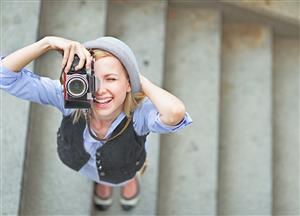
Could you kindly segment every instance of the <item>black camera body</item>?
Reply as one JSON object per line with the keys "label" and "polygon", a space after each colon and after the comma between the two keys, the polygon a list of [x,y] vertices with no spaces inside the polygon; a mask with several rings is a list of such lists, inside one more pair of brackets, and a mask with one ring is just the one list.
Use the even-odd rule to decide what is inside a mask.
{"label": "black camera body", "polygon": [[86,70],[85,66],[79,70],[75,70],[75,68],[78,64],[80,59],[77,55],[74,55],[74,59],[70,69],[67,73],[63,72],[63,76],[64,98],[64,108],[72,108],[76,109],[85,108],[91,108],[91,102],[93,101],[94,95],[98,88],[99,88],[100,84],[99,80],[94,76],[93,61],[91,66],[91,70]]}

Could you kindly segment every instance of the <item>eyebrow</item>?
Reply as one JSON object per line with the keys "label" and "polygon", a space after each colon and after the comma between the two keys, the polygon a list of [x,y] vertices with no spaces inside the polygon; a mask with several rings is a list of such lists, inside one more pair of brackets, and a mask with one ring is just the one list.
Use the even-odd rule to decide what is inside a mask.
{"label": "eyebrow", "polygon": [[115,73],[107,73],[109,74],[105,74],[104,77],[110,76],[113,75],[119,76],[119,74]]}

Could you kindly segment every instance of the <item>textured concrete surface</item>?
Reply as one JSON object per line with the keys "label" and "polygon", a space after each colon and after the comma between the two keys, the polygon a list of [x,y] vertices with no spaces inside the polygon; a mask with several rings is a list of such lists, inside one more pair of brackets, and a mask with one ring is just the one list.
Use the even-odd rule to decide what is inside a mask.
{"label": "textured concrete surface", "polygon": [[279,0],[265,0],[267,1],[259,0],[211,0],[207,1],[201,0],[190,0],[186,1],[180,0],[168,0],[169,5],[173,7],[186,8],[194,8],[199,7],[203,9],[207,8],[221,11],[222,15],[222,19],[224,23],[229,21],[237,23],[241,23],[248,22],[257,23],[269,26],[273,30],[275,34],[287,36],[292,37],[300,37],[300,30],[299,32],[300,24],[299,19],[300,9],[298,0],[287,0],[283,1]]}
{"label": "textured concrete surface", "polygon": [[273,147],[273,215],[299,215],[299,181],[299,131],[299,94],[300,58],[300,44],[299,40],[285,38],[275,37],[274,43],[273,60],[274,67],[273,80],[273,131],[273,139],[274,137]]}
{"label": "textured concrete surface", "polygon": [[[45,107],[34,104],[31,108],[30,130],[28,135],[29,145],[28,154],[26,164],[26,172],[24,184],[24,190],[21,213],[23,215],[88,215],[91,213],[92,183],[84,177],[68,168],[60,161],[56,152],[56,133],[62,117],[57,109],[50,107]],[[39,36],[56,35],[83,42],[84,41],[96,38],[104,34],[104,28],[106,13],[106,1],[42,1]],[[58,79],[60,74],[61,55],[53,51],[44,55],[38,59],[35,69],[37,73],[43,76],[47,76],[54,79]]]}
{"label": "textured concrete surface", "polygon": [[300,18],[300,2],[297,0],[288,0],[284,1],[272,0],[262,1],[258,0],[254,1],[244,0],[235,1],[231,0],[221,0],[221,2],[225,2],[231,4],[246,8],[263,13],[267,13],[272,15],[275,16],[281,16],[281,18],[284,18],[293,20],[299,24]]}
{"label": "textured concrete surface", "polygon": [[165,88],[180,98],[185,104],[187,109],[193,120],[193,124],[187,128],[175,134],[162,136],[160,163],[160,182],[158,215],[216,215],[217,173],[218,137],[219,73],[220,75],[220,45],[221,23],[220,14],[214,10],[204,10],[200,8],[188,9],[171,7],[168,11],[168,22],[166,48]]}
{"label": "textured concrete surface", "polygon": [[[126,42],[133,50],[137,57],[138,62],[142,74],[158,85],[162,85],[163,71],[163,65],[165,29],[165,16],[166,2],[162,1],[111,1],[108,5],[107,29],[106,34],[117,37]],[[156,202],[158,181],[157,183],[159,169],[158,165],[159,159],[159,135],[149,134],[147,141],[147,149],[149,164],[146,173],[142,178],[141,191],[141,198],[137,207],[130,212],[123,212],[119,203],[119,188],[114,188],[114,205],[106,212],[98,212],[94,210],[93,215],[156,215]]]}
{"label": "textured concrete surface", "polygon": [[[1,162],[1,200],[0,215],[18,215],[19,203],[21,192],[21,187],[23,175],[23,167],[26,145],[26,138],[29,114],[29,102],[20,100],[2,91],[0,93],[1,120],[0,131],[0,142],[1,148],[0,152]],[[1,55],[7,55],[18,49],[27,45],[35,41],[38,27],[38,21],[40,1],[37,1],[28,3],[23,2],[1,1],[1,33],[0,37],[1,49]],[[23,11],[27,11],[27,16],[24,20]],[[33,64],[29,64],[28,68],[33,70]]]}
{"label": "textured concrete surface", "polygon": [[222,52],[221,107],[220,110],[221,119],[220,124],[220,144],[219,167],[219,214],[236,215],[270,215],[272,207],[272,166],[271,162],[272,156],[272,131],[271,118],[272,94],[271,90],[272,86],[272,36],[269,28],[255,24],[224,24],[223,29]]}

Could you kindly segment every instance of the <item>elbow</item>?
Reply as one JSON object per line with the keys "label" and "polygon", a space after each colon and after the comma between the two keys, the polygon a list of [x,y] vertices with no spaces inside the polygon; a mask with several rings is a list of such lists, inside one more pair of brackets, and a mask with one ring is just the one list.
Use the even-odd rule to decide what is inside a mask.
{"label": "elbow", "polygon": [[169,125],[176,125],[181,122],[184,118],[186,111],[185,107],[182,103],[180,104],[179,104],[173,107],[170,111],[170,116],[166,123]]}

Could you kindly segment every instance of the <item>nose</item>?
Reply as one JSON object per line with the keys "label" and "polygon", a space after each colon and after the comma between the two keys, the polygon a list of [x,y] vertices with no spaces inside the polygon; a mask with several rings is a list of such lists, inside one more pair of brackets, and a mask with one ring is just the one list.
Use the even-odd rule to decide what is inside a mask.
{"label": "nose", "polygon": [[107,91],[106,86],[104,81],[103,83],[103,80],[98,79],[98,81],[96,82],[98,82],[96,90],[96,92],[99,96],[100,95],[106,92]]}

